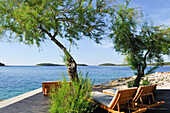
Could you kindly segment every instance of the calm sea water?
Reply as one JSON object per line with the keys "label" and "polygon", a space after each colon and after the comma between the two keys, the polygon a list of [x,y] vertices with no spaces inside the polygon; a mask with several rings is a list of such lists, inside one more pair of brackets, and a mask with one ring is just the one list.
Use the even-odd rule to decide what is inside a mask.
{"label": "calm sea water", "polygon": [[[42,84],[40,84],[44,81],[54,81],[61,80],[62,78],[62,73],[63,73],[69,81],[69,78],[66,72],[66,70],[67,70],[65,66],[12,66],[8,67],[0,67],[0,99],[8,99],[15,96],[25,93],[38,88],[42,87]],[[88,77],[95,81],[94,84],[100,84],[103,82],[108,82],[119,78],[124,77],[134,76],[134,72],[127,66],[105,66],[107,67],[99,66],[80,66],[79,65],[78,70],[84,73],[89,72]],[[170,71],[170,66],[165,66],[155,70],[158,72],[165,72]]]}

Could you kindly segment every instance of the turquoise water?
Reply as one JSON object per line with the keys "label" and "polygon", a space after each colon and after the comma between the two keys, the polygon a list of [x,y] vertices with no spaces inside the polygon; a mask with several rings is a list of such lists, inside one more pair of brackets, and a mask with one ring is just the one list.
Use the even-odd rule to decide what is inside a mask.
{"label": "turquoise water", "polygon": [[[66,75],[66,77],[69,81],[69,78],[66,72],[66,70],[67,70],[65,66],[11,66],[7,67],[0,67],[0,99],[8,99],[15,96],[22,94],[41,87],[42,85],[41,83],[44,81],[54,81],[61,80],[62,78],[62,73]],[[93,80],[95,80],[94,84],[100,84],[103,82],[108,82],[119,78],[124,77],[134,76],[134,72],[127,66],[109,66],[105,67],[101,66],[80,66],[79,65],[78,70],[84,73],[88,72],[89,77]],[[165,66],[156,70],[156,71],[161,72],[165,72],[170,71],[170,66]]]}

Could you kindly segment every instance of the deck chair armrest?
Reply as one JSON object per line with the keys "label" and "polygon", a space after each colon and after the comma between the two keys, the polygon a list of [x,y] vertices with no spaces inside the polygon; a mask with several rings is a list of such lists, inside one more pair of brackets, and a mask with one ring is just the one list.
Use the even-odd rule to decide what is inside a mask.
{"label": "deck chair armrest", "polygon": [[142,113],[147,111],[147,108],[141,108],[137,110],[131,113]]}
{"label": "deck chair armrest", "polygon": [[113,96],[114,96],[117,90],[118,89],[106,89],[102,91],[104,92],[103,93]]}
{"label": "deck chair armrest", "polygon": [[103,91],[104,94],[108,94],[109,95],[114,96],[115,94]]}
{"label": "deck chair armrest", "polygon": [[157,102],[150,105],[140,104],[136,103],[134,104],[140,107],[152,108],[153,107],[159,106],[165,103],[165,101],[159,101],[161,102]]}

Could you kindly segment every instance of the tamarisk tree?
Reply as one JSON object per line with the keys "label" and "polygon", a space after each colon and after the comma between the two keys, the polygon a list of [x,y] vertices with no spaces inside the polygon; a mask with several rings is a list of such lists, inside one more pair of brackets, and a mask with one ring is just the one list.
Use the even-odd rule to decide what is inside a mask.
{"label": "tamarisk tree", "polygon": [[148,21],[142,21],[141,12],[134,8],[128,8],[129,1],[124,4],[120,5],[120,6],[116,12],[116,16],[114,15],[112,16],[113,23],[112,21],[112,26],[110,27],[112,32],[110,36],[113,41],[115,50],[126,56],[126,60],[127,62],[131,67],[131,69],[136,71],[137,73],[136,74],[137,76],[135,80],[134,85],[136,87],[138,87],[141,79],[145,74],[146,73],[145,71],[149,63],[155,63],[156,65],[147,72],[149,72],[153,71],[155,69],[163,63],[164,59],[163,60],[163,55],[170,55],[170,28],[161,26],[156,26],[150,25]]}
{"label": "tamarisk tree", "polygon": [[66,55],[66,59],[68,68],[67,72],[71,80],[78,79],[77,69],[77,65],[75,59],[71,56],[69,52],[66,48],[57,38],[64,38],[72,43],[83,38],[87,38],[93,39],[98,44],[104,32],[103,28],[105,24],[103,20],[104,12],[104,8],[106,5],[104,0],[98,0],[94,1],[90,0],[0,0],[0,33],[5,35],[6,33],[9,38],[14,38],[19,40],[19,41],[29,45],[36,44],[38,47],[43,40],[49,39],[55,43],[64,53]]}

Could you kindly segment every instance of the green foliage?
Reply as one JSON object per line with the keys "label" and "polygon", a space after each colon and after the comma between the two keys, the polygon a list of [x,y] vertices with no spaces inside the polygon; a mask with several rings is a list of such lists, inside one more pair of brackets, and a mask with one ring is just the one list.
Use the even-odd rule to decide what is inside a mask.
{"label": "green foliage", "polygon": [[170,65],[170,62],[165,62],[162,64],[166,65]]}
{"label": "green foliage", "polygon": [[104,10],[105,3],[103,0],[99,0],[95,2],[91,0],[31,0],[21,0],[23,1],[17,0],[1,0],[0,3],[0,33],[10,32],[12,33],[11,38],[15,37],[16,38],[20,41],[30,45],[35,43],[39,46],[41,41],[43,41],[49,37],[54,38],[58,37],[65,38],[69,41],[71,41],[74,45],[74,39],[77,40],[81,39],[83,35],[89,37],[94,40],[98,43],[104,33],[103,27],[105,26],[104,22],[102,17],[103,17],[105,12],[99,10],[103,9]]}
{"label": "green foliage", "polygon": [[50,63],[39,63],[41,64],[36,64],[36,66],[65,66],[63,65]]}
{"label": "green foliage", "polygon": [[115,66],[115,64],[109,63],[102,63],[104,64],[99,64],[99,66]]}
{"label": "green foliage", "polygon": [[92,84],[88,77],[87,78],[87,73],[85,78],[83,78],[81,73],[80,72],[79,77],[80,75],[78,83],[77,80],[73,81],[72,80],[72,85],[67,84],[66,81],[67,81],[64,76],[63,74],[63,78],[64,78],[61,88],[55,89],[56,88],[52,88],[51,95],[50,94],[50,99],[51,105],[50,103],[50,108],[49,112],[52,113],[83,113],[90,112],[94,109],[94,105],[93,108],[90,100],[89,102],[86,98],[92,99],[91,98],[90,92],[92,91],[91,85],[92,87]]}
{"label": "green foliage", "polygon": [[129,88],[133,87],[134,83],[134,80],[130,81],[127,82],[127,87]]}
{"label": "green foliage", "polygon": [[[123,55],[126,55],[126,59],[127,63],[131,66],[131,69],[137,71],[137,75],[141,77],[144,76],[144,71],[149,63],[156,63],[156,67],[150,68],[152,69],[148,71],[151,72],[158,67],[157,66],[161,65],[164,60],[163,59],[163,55],[169,55],[170,53],[170,28],[168,28],[164,26],[155,26],[149,23],[150,22],[141,17],[143,16],[143,15],[141,11],[137,9],[128,7],[129,1],[127,1],[122,4],[119,7],[116,11],[116,12],[117,13],[112,16],[112,26],[109,28],[113,31],[110,35],[110,36],[113,41],[115,50]],[[115,12],[115,8],[114,7],[113,12]]]}
{"label": "green foliage", "polygon": [[127,64],[116,64],[108,63],[104,63],[102,64],[97,65],[100,66],[127,66]]}
{"label": "green foliage", "polygon": [[[147,85],[151,85],[150,80],[149,82],[148,77],[146,80],[142,80],[142,84],[141,82],[140,86]],[[130,88],[134,86],[135,80],[131,80],[133,81],[128,81],[127,83],[127,87]]]}
{"label": "green foliage", "polygon": [[[30,45],[37,44],[35,45],[40,46],[40,43],[47,39],[51,40],[63,51],[66,56],[65,61],[66,59],[66,65],[69,71],[67,71],[71,79],[78,78],[77,74],[77,70],[76,63],[72,56],[71,56],[67,50],[59,40],[59,38],[63,38],[69,41],[71,45],[76,45],[75,41],[79,40],[83,38],[88,38],[93,39],[98,44],[105,33],[105,27],[106,27],[104,19],[107,10],[106,5],[106,0],[53,0],[0,0],[0,34],[5,35],[10,39],[17,39],[21,42]],[[71,66],[74,62],[75,66]]]}
{"label": "green foliage", "polygon": [[149,82],[148,77],[146,80],[142,80],[142,84],[139,85],[151,85],[150,80]]}
{"label": "green foliage", "polygon": [[164,79],[163,78],[159,81],[163,81]]}

